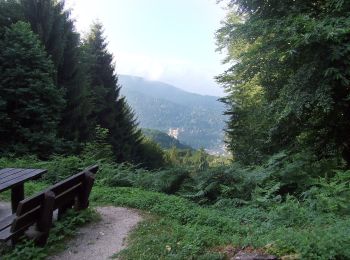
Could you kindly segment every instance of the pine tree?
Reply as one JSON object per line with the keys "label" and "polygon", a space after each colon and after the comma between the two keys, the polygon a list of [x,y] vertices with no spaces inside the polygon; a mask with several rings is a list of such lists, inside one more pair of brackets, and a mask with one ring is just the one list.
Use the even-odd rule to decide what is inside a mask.
{"label": "pine tree", "polygon": [[142,139],[141,131],[137,128],[137,124],[131,109],[127,104],[124,98],[119,96],[120,88],[118,84],[118,78],[115,72],[115,68],[113,62],[113,56],[108,52],[106,40],[103,35],[103,29],[101,23],[93,23],[91,30],[86,39],[84,45],[86,59],[90,65],[89,72],[93,105],[93,110],[90,119],[98,125],[109,130],[110,136],[110,143],[112,144],[117,161],[129,161],[136,162],[140,160],[140,153],[142,149],[141,143]]}
{"label": "pine tree", "polygon": [[54,150],[57,139],[57,127],[64,105],[63,92],[54,85],[52,77],[55,71],[52,63],[36,35],[31,30],[29,24],[22,22],[17,22],[6,29],[0,41],[0,90],[1,94],[0,99],[0,148],[1,153],[10,152],[24,153],[25,152],[33,152],[42,157],[46,157]]}
{"label": "pine tree", "polygon": [[7,27],[14,23],[15,23],[20,20],[23,20],[23,15],[21,7],[17,0],[0,0],[0,34],[4,32],[1,32]]}
{"label": "pine tree", "polygon": [[88,80],[84,70],[84,66],[81,62],[82,59],[80,47],[80,35],[75,30],[74,23],[70,18],[70,13],[64,7],[64,1],[44,0],[21,0],[24,19],[30,23],[33,31],[38,34],[53,62],[56,70],[54,77],[54,82],[65,91],[66,106],[59,126],[59,132],[62,137],[71,141],[82,142],[87,141],[94,131],[94,125],[88,121],[88,116],[91,111],[91,105],[89,101],[88,84]]}

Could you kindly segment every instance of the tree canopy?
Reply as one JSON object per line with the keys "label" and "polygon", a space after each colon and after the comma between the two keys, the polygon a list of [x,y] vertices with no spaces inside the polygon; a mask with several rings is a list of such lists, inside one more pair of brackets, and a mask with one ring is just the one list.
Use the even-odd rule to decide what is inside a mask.
{"label": "tree canopy", "polygon": [[232,65],[227,71],[218,77],[218,81],[224,85],[228,95],[223,99],[230,107],[227,113],[230,117],[227,130],[229,146],[235,156],[247,163],[261,162],[265,156],[287,149],[296,151],[309,148],[320,157],[336,156],[340,154],[349,164],[350,160],[350,140],[349,136],[350,126],[350,91],[349,84],[350,76],[348,68],[350,47],[348,30],[350,23],[349,13],[350,5],[348,1],[333,0],[305,1],[236,0],[231,2],[231,10],[224,23],[217,33],[219,49],[228,51],[226,61]]}

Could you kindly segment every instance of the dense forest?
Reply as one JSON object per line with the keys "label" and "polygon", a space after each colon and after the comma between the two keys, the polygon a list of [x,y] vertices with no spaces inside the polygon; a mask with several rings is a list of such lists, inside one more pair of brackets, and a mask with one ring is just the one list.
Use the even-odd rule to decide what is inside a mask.
{"label": "dense forest", "polygon": [[141,131],[137,127],[137,122],[131,109],[124,98],[119,95],[120,87],[115,69],[113,55],[107,51],[107,41],[103,34],[103,26],[99,23],[94,23],[91,27],[90,31],[83,39],[76,30],[69,11],[65,9],[63,1],[32,0],[14,1],[8,1],[2,0],[0,4],[0,45],[2,50],[0,56],[0,81],[1,85],[0,108],[0,153],[22,155],[30,153],[35,154],[40,158],[45,159],[54,154],[80,154],[85,144],[97,139],[99,129],[104,129],[108,131],[108,143],[112,146],[115,160],[119,162],[127,161],[137,163],[148,162],[150,149],[148,142],[144,142]]}
{"label": "dense forest", "polygon": [[[195,150],[184,147],[154,130],[144,130],[146,138],[138,126],[132,109],[121,95],[112,55],[107,49],[107,43],[101,23],[94,23],[86,37],[80,37],[62,1],[49,0],[0,0],[0,154],[0,168],[9,167],[44,168],[49,171],[39,182],[28,183],[30,194],[67,177],[88,165],[98,163],[100,167],[91,197],[92,205],[111,205],[141,209],[146,217],[130,236],[127,247],[116,256],[123,259],[237,259],[237,255],[248,254],[270,255],[268,259],[350,259],[350,52],[350,2],[342,0],[227,0],[227,15],[216,34],[218,50],[225,54],[228,69],[216,77],[217,81],[224,87],[226,96],[221,99],[226,108],[225,140],[231,157],[209,156],[204,149]],[[71,236],[58,225],[46,248],[36,248],[28,241],[13,249],[0,249],[0,254],[6,259],[43,259],[59,249],[58,244]]]}

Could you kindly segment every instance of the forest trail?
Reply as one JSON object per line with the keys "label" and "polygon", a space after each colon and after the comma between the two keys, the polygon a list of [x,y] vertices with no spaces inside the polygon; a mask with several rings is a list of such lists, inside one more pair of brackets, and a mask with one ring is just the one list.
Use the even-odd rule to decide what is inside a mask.
{"label": "forest trail", "polygon": [[[49,257],[50,260],[89,260],[102,259],[100,260],[108,259],[115,254],[122,250],[126,245],[125,240],[130,232],[142,219],[141,214],[135,210],[126,208],[109,206],[107,207],[97,207],[95,208],[101,217],[101,220],[87,225],[78,229],[76,236],[67,243],[67,248],[62,252],[56,255]],[[10,203],[4,202],[0,202],[0,218],[11,214],[10,207]]]}
{"label": "forest trail", "polygon": [[68,260],[77,260],[108,259],[115,254],[122,250],[126,246],[125,241],[128,234],[142,219],[141,215],[135,210],[125,208],[108,206],[109,207],[97,207],[96,209],[101,216],[101,220],[97,222],[87,225],[79,229],[75,238],[69,241],[68,246],[66,250],[54,256],[49,257],[50,260],[59,260],[63,259]]}

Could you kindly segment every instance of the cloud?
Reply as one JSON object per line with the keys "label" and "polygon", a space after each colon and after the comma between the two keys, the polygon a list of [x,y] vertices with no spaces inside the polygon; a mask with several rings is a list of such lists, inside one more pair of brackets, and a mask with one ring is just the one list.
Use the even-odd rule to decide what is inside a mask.
{"label": "cloud", "polygon": [[152,57],[142,54],[133,53],[117,52],[116,59],[116,64],[117,70],[119,74],[125,74],[138,75],[146,78],[152,80],[161,80],[167,74],[172,71],[175,72],[181,70],[185,65],[190,63],[187,61],[181,60],[174,58],[166,58]]}
{"label": "cloud", "polygon": [[151,80],[160,81],[174,85],[187,91],[211,95],[217,95],[222,96],[223,90],[218,85],[213,78],[213,73],[217,75],[220,71],[214,71],[210,64],[195,64],[187,60],[175,58],[176,57],[151,57],[143,54],[120,52],[121,53],[116,52],[116,68],[118,74],[123,74],[139,76]]}

